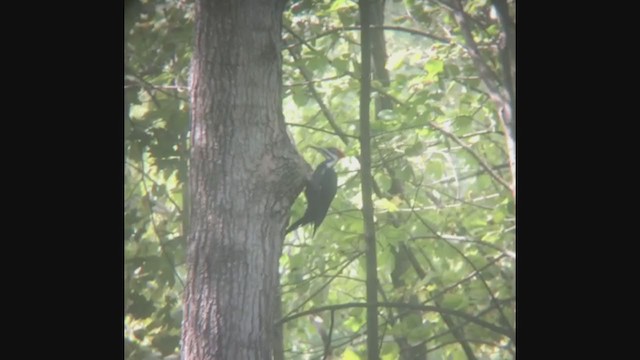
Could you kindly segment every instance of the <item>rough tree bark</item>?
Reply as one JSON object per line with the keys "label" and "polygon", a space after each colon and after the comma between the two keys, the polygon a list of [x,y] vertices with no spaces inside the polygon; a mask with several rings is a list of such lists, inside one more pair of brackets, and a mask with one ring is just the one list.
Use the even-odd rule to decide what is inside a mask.
{"label": "rough tree bark", "polygon": [[307,169],[286,133],[281,104],[281,22],[284,0],[196,0],[195,48],[192,65],[192,115],[190,173],[191,231],[188,240],[188,278],[185,290],[182,352],[184,360],[223,359],[270,359],[271,345],[278,280],[278,265],[289,208],[302,188]]}

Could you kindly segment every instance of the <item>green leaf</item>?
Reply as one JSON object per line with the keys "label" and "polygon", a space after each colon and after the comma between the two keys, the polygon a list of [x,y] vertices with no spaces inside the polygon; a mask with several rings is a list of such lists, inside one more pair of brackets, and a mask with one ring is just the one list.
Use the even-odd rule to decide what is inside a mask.
{"label": "green leaf", "polygon": [[338,74],[342,74],[348,71],[349,63],[349,59],[335,58],[337,59],[333,59],[332,64],[333,66],[336,70]]}
{"label": "green leaf", "polygon": [[292,97],[294,101],[294,103],[300,107],[304,107],[307,103],[309,99],[309,97],[305,91],[304,88],[296,86],[293,89]]}
{"label": "green leaf", "polygon": [[406,148],[405,151],[405,155],[408,156],[418,156],[423,154],[424,150],[424,144],[421,142],[417,142],[412,145]]}
{"label": "green leaf", "polygon": [[442,60],[436,59],[432,59],[427,62],[424,66],[424,70],[426,70],[428,74],[427,77],[428,81],[434,80],[437,78],[438,74],[442,73],[444,70],[444,63]]}
{"label": "green leaf", "polygon": [[299,269],[303,268],[306,261],[306,260],[302,253],[300,253],[289,256],[289,264],[291,269]]}
{"label": "green leaf", "polygon": [[350,1],[344,0],[334,0],[332,4],[328,11],[336,11],[339,9],[352,6],[352,4]]}
{"label": "green leaf", "polygon": [[395,360],[398,358],[399,348],[397,344],[393,342],[384,342],[382,346],[380,354],[381,354],[381,359],[384,360]]}
{"label": "green leaf", "polygon": [[130,106],[130,109],[129,114],[130,118],[136,120],[143,119],[145,116],[150,110],[150,102],[145,102],[145,103],[138,105],[134,105]]}
{"label": "green leaf", "polygon": [[388,331],[389,335],[393,336],[406,337],[409,331],[405,322],[398,322]]}
{"label": "green leaf", "polygon": [[380,111],[377,116],[377,119],[385,121],[389,121],[397,119],[397,114],[391,109],[385,109],[381,111]]}
{"label": "green leaf", "polygon": [[445,69],[447,72],[451,77],[455,77],[459,75],[460,74],[460,70],[458,66],[451,64],[447,64],[446,66],[445,64]]}
{"label": "green leaf", "polygon": [[391,271],[393,271],[395,265],[395,261],[396,257],[390,252],[383,252],[378,258],[378,269],[383,271],[386,273],[391,273]]}
{"label": "green leaf", "polygon": [[452,360],[465,360],[468,358],[460,347],[453,347],[449,355],[451,359]]}
{"label": "green leaf", "polygon": [[454,121],[454,125],[455,124],[457,129],[460,130],[467,130],[471,124],[473,120],[473,118],[469,116],[465,115],[460,115],[462,116],[457,116]]}
{"label": "green leaf", "polygon": [[361,359],[359,355],[353,351],[351,347],[347,347],[343,353],[341,359],[344,360],[359,360]]}
{"label": "green leaf", "polygon": [[497,224],[499,224],[503,222],[506,216],[504,212],[498,209],[499,210],[494,211],[492,215],[493,221]]}
{"label": "green leaf", "polygon": [[395,212],[399,210],[398,209],[397,205],[385,198],[381,199],[375,200],[375,208],[391,212]]}
{"label": "green leaf", "polygon": [[449,293],[450,294],[445,294],[442,302],[442,306],[448,309],[460,310],[468,306],[468,299],[466,295],[454,293],[453,294]]}
{"label": "green leaf", "polygon": [[324,56],[314,56],[307,58],[307,63],[309,70],[310,70],[314,72],[324,69],[329,65],[328,59]]}
{"label": "green leaf", "polygon": [[[390,227],[386,227],[384,230],[380,232],[381,236],[392,246],[396,246],[407,238],[407,230],[403,228]],[[391,256],[392,259],[395,259],[395,256]],[[391,218],[391,220],[398,219],[396,218]],[[385,253],[391,254],[389,251]],[[400,214],[393,214],[396,215],[402,215]]]}
{"label": "green leaf", "polygon": [[425,341],[429,336],[432,332],[429,327],[429,325],[420,325],[410,330],[407,337],[410,346],[415,346]]}
{"label": "green leaf", "polygon": [[360,319],[360,318],[362,314],[358,313],[359,314],[350,314],[350,316],[344,323],[344,324],[347,328],[353,332],[355,332],[359,330],[362,326],[364,324],[364,320]]}
{"label": "green leaf", "polygon": [[427,172],[431,178],[436,179],[440,179],[443,175],[445,166],[441,160],[437,159],[432,159],[427,163],[426,168]]}

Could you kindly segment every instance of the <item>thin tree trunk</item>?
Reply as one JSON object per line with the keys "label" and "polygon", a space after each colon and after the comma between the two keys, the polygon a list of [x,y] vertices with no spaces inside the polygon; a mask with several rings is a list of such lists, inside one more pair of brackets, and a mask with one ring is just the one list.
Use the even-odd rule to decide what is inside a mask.
{"label": "thin tree trunk", "polygon": [[281,23],[284,0],[222,1],[196,0],[195,50],[192,65],[192,114],[190,174],[191,222],[188,244],[188,280],[185,288],[183,334],[183,360],[222,359],[270,359],[271,355],[275,304],[278,284],[278,263],[289,209],[303,185],[305,173],[299,156],[286,133],[281,104]]}
{"label": "thin tree trunk", "polygon": [[361,152],[360,156],[362,189],[362,210],[364,222],[366,249],[366,299],[368,304],[367,311],[367,360],[379,360],[377,289],[378,285],[377,276],[377,258],[373,203],[372,196],[373,180],[371,168],[371,145],[369,112],[371,97],[371,33],[370,29],[371,19],[371,0],[360,0],[359,5],[360,9],[361,35],[361,81],[360,104],[360,140]]}

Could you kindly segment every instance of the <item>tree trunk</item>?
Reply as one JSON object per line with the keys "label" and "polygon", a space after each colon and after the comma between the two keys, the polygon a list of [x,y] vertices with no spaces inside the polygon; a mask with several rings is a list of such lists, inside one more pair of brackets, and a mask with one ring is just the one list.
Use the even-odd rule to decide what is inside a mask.
{"label": "tree trunk", "polygon": [[184,360],[223,359],[270,359],[271,345],[278,280],[278,265],[289,209],[303,185],[306,170],[286,133],[281,101],[281,23],[284,0],[213,1],[196,0],[195,48],[192,65],[192,118],[190,171],[191,229],[188,241],[188,277],[185,290],[182,352]]}

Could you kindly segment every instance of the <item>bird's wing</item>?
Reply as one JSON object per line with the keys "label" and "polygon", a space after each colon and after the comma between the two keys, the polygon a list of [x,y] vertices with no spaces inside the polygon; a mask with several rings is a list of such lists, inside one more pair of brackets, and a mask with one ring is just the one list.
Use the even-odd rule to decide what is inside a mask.
{"label": "bird's wing", "polygon": [[313,198],[315,194],[321,193],[323,181],[322,180],[325,174],[327,169],[319,166],[314,172],[310,180],[309,180],[305,189],[305,195],[308,199]]}

